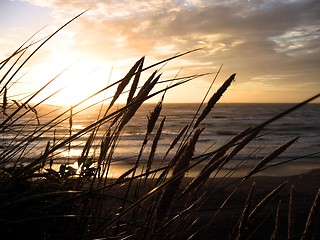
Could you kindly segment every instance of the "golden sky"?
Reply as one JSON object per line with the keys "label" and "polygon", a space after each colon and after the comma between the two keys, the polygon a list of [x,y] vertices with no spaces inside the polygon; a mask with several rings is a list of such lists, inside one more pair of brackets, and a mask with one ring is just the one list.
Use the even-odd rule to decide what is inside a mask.
{"label": "golden sky", "polygon": [[[182,67],[179,76],[215,72],[223,63],[223,69],[216,82],[213,91],[232,73],[237,73],[237,80],[223,97],[222,102],[297,102],[317,94],[320,89],[320,2],[316,0],[252,0],[248,1],[228,0],[224,1],[206,0],[151,0],[147,1],[133,0],[32,0],[16,1],[2,0],[0,4],[0,42],[1,46],[0,55],[1,60],[7,57],[35,32],[45,26],[32,40],[43,38],[81,12],[89,8],[91,9],[66,27],[47,43],[20,72],[16,89],[21,91],[16,93],[10,92],[13,99],[15,94],[26,93],[42,85],[62,71],[64,72],[46,94],[60,87],[66,88],[62,94],[52,99],[50,103],[65,104],[73,104],[87,94],[101,87],[120,79],[140,57],[146,56],[146,66],[178,53],[198,48],[204,48],[197,52],[169,62],[162,70],[162,80],[175,76]],[[166,102],[200,102],[214,76],[207,76],[193,81],[169,93],[166,97]],[[152,101],[157,102],[159,98],[155,97]]]}

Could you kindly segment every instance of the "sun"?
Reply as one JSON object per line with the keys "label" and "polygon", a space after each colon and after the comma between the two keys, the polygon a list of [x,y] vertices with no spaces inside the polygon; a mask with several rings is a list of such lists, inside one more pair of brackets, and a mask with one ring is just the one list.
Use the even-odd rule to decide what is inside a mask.
{"label": "sun", "polygon": [[34,89],[39,88],[51,79],[55,78],[55,80],[38,95],[35,100],[39,102],[51,95],[53,95],[45,101],[45,103],[54,105],[73,106],[81,102],[85,105],[89,105],[95,102],[98,102],[111,97],[115,91],[115,87],[109,89],[93,97],[90,97],[100,90],[105,88],[112,83],[120,79],[125,75],[120,69],[111,69],[114,63],[111,61],[103,61],[87,57],[88,58],[82,57],[75,60],[74,56],[66,54],[60,54],[53,57],[48,62],[39,64],[33,67],[33,72],[29,78],[33,80]]}

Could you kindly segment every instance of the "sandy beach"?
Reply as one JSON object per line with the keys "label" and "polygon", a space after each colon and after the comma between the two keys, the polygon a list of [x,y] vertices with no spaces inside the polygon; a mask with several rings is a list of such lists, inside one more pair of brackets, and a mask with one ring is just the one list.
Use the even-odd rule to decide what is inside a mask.
{"label": "sandy beach", "polygon": [[[253,198],[253,206],[257,205],[260,201],[281,184],[287,181],[287,183],[268,204],[261,213],[262,218],[255,224],[256,228],[261,222],[262,226],[257,233],[251,236],[251,239],[270,239],[275,224],[276,206],[280,203],[278,238],[276,239],[288,239],[288,211],[291,185],[293,188],[293,219],[291,234],[291,239],[300,239],[301,235],[304,230],[308,215],[320,185],[320,170],[316,169],[299,175],[284,177],[256,176],[249,179],[240,187],[238,191],[234,193],[228,202],[218,214],[204,235],[199,234],[193,239],[227,239],[234,230],[238,220],[238,216],[241,215],[244,206],[249,192],[253,182],[255,183]],[[200,209],[198,209],[194,216],[194,221],[198,216],[199,218],[196,228],[201,228],[208,223],[217,209],[239,183],[240,179],[235,178],[223,179],[218,178],[208,182],[205,187],[208,193],[208,198]],[[319,223],[313,231],[319,233],[315,239],[319,239],[320,226]],[[185,179],[187,180],[183,183],[187,185],[191,179]],[[266,222],[262,224],[261,219]]]}
{"label": "sandy beach", "polygon": [[[316,169],[299,175],[278,177],[264,176],[254,176],[245,181],[231,197],[221,210],[217,214],[217,210],[234,189],[239,185],[241,178],[234,178],[223,179],[221,178],[211,179],[201,188],[208,194],[204,202],[198,208],[191,208],[190,213],[183,221],[178,221],[174,231],[180,232],[176,239],[188,239],[190,232],[196,232],[201,229],[192,239],[230,239],[231,233],[237,230],[236,226],[244,208],[248,194],[254,181],[255,183],[252,202],[253,208],[259,204],[267,195],[284,182],[288,183],[272,198],[257,217],[257,221],[252,223],[257,232],[250,236],[250,239],[270,239],[275,225],[276,209],[280,202],[279,221],[277,235],[277,239],[288,239],[288,214],[290,190],[293,185],[293,195],[292,206],[293,216],[290,239],[300,239],[304,230],[309,213],[320,185],[320,170]],[[171,205],[175,210],[186,206],[185,204],[193,204],[189,200],[190,195]],[[127,184],[123,184],[120,188],[114,189],[113,193],[119,197],[123,196]],[[181,185],[181,189],[187,186],[193,179],[189,177],[185,177]],[[155,181],[151,179],[141,194],[148,192]],[[318,234],[315,239],[319,236],[319,223],[313,231]],[[163,228],[163,232],[173,232],[171,228]],[[174,214],[168,217],[166,221],[171,221],[175,216]],[[197,193],[200,197],[202,192]],[[215,219],[211,220],[216,213]],[[141,207],[145,206],[142,202]],[[161,237],[165,238],[166,234]],[[210,226],[206,225],[210,222]]]}
{"label": "sandy beach", "polygon": [[[288,217],[289,199],[291,186],[294,186],[292,208],[291,239],[300,239],[303,233],[310,210],[320,185],[320,170],[314,170],[298,175],[282,177],[258,176],[251,177],[238,188],[221,209],[217,211],[230,194],[239,184],[242,178],[223,178],[209,179],[199,192],[184,197],[168,205],[168,214],[164,221],[170,224],[157,231],[157,239],[163,239],[170,235],[174,239],[186,239],[195,233],[193,239],[229,239],[237,233],[239,217],[241,217],[252,183],[255,182],[252,200],[251,209],[255,208],[268,194],[281,184],[287,181],[287,183],[262,209],[251,224],[254,231],[250,231],[250,239],[270,239],[274,229],[277,217],[277,239],[288,239]],[[3,231],[2,236],[8,236],[12,239],[18,239],[23,236],[29,236],[33,239],[43,239],[44,235],[53,237],[52,232],[62,234],[60,239],[67,239],[74,234],[75,223],[73,219],[63,221],[53,220],[52,224],[45,226],[41,225],[41,219],[37,219],[14,223],[13,228],[8,225]],[[128,182],[117,185],[104,193],[100,208],[102,216],[107,216],[114,211],[116,212],[122,201],[114,201],[118,199],[122,200],[126,193]],[[183,212],[178,221],[173,218],[179,214],[179,210],[192,205],[194,200],[202,196],[203,191],[207,194],[200,205]],[[153,188],[155,178],[140,186],[140,198]],[[32,192],[40,192],[50,188],[52,192],[57,191],[52,186],[37,184],[27,191]],[[32,202],[25,201],[20,207],[26,211],[25,204],[27,204],[29,210],[41,208],[42,202]],[[160,197],[156,194],[139,204],[142,210],[147,206],[152,206],[153,197]],[[192,178],[185,176],[176,195],[189,184]],[[319,223],[317,221],[313,230],[315,239],[319,239]],[[132,230],[136,227],[138,232],[133,239],[137,237],[144,237],[143,229],[137,225]],[[128,206],[132,203],[134,192],[130,191],[129,195]],[[141,184],[137,179],[129,189],[134,190],[137,183]],[[130,214],[120,219],[122,223],[126,223]],[[73,185],[65,185],[66,190],[75,190]],[[279,215],[275,214],[280,202]],[[101,235],[108,238],[108,231]],[[17,228],[22,230],[18,232],[13,230]],[[115,181],[109,178],[108,183]],[[62,229],[69,229],[64,233]],[[59,211],[65,211],[58,207]]]}

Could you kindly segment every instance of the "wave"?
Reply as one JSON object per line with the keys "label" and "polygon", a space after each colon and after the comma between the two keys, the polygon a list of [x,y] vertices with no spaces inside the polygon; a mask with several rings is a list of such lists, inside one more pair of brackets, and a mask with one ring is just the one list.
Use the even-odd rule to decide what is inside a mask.
{"label": "wave", "polygon": [[[224,143],[229,139],[253,124],[258,124],[272,117],[292,105],[284,104],[218,104],[208,116],[202,124],[206,128],[200,138],[198,148],[201,147],[200,151],[209,147],[213,144],[217,147]],[[320,133],[320,126],[319,122],[320,110],[319,105],[311,104],[271,124],[264,130],[262,134],[267,134],[258,138],[251,143],[252,147],[246,149],[240,157],[244,157],[257,148],[263,145],[266,152],[270,152],[290,139],[294,136],[301,136],[295,147],[288,150],[292,152],[296,155],[319,151]],[[161,115],[167,117],[157,151],[157,154],[163,154],[182,128],[187,124],[191,123],[196,109],[198,108],[199,104],[164,104]],[[139,151],[145,134],[147,121],[147,116],[154,107],[154,104],[144,104],[133,119],[125,128],[125,130],[120,139],[119,145],[116,150],[115,156],[129,157],[134,152]],[[69,125],[67,120],[57,128],[53,128],[44,135],[37,138],[37,149],[44,150],[48,141],[53,141],[55,130],[55,135],[56,141],[61,141],[69,136]],[[96,120],[96,114],[88,114],[75,116],[73,132],[77,132],[84,126],[91,123]],[[80,151],[84,145],[90,134],[89,133],[82,136],[72,143],[74,149]],[[10,131],[1,138],[1,146],[6,141],[16,141],[17,132]],[[102,126],[94,144],[94,148],[99,148],[99,142],[102,138],[108,125]],[[19,137],[27,136],[29,128],[25,128],[24,131],[19,133]],[[157,128],[158,124],[150,137],[149,144],[151,143]],[[48,116],[47,121],[51,121]]]}

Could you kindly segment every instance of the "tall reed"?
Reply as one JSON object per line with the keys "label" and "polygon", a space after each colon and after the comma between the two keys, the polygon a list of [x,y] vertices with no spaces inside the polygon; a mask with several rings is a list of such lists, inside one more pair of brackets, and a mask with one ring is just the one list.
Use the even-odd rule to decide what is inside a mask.
{"label": "tall reed", "polygon": [[[197,74],[189,76],[163,79],[158,66],[201,49],[196,49],[173,56],[145,67],[145,57],[138,59],[123,78],[102,88],[90,96],[83,99],[68,109],[55,108],[47,112],[43,110],[44,102],[60,92],[60,89],[48,95],[38,102],[34,102],[37,97],[51,86],[60,76],[62,72],[53,77],[41,87],[25,97],[14,97],[12,93],[19,79],[15,79],[26,64],[45,44],[62,29],[86,12],[86,10],[69,21],[52,34],[40,40],[33,39],[35,35],[7,57],[0,61],[1,80],[0,93],[2,100],[0,130],[1,137],[0,160],[0,229],[3,237],[9,239],[29,238],[40,239],[148,239],[209,237],[212,224],[217,222],[230,221],[233,232],[223,235],[241,239],[257,235],[262,228],[253,223],[266,220],[262,210],[271,203],[285,185],[285,182],[263,197],[259,203],[254,200],[253,185],[245,201],[238,203],[234,215],[218,215],[219,212],[228,210],[227,204],[246,181],[264,169],[266,165],[276,158],[299,138],[294,138],[265,157],[252,168],[243,178],[235,179],[228,185],[210,184],[210,188],[205,188],[207,181],[216,177],[213,173],[218,173],[244,149],[257,138],[266,126],[317,98],[318,94],[284,111],[262,123],[247,128],[220,146],[205,152],[196,151],[202,140],[202,133],[208,131],[201,126],[235,79],[236,74],[232,74],[217,90],[209,100],[199,115],[197,111],[189,123],[177,127],[176,133],[167,149],[160,155],[159,144],[166,132],[166,127],[171,121],[170,116],[160,116],[164,106],[164,93],[207,74]],[[134,164],[117,178],[111,175],[111,168],[116,161],[123,135],[145,101],[158,96],[159,101],[143,123],[145,131],[141,141],[140,150],[131,153]],[[319,191],[311,208],[304,230],[300,234],[303,240],[315,236],[313,231],[319,204]],[[80,129],[75,129],[75,122],[78,115],[101,105],[97,119]],[[286,234],[288,238],[293,237],[293,190],[291,190],[288,213],[288,228]],[[276,211],[275,223],[270,234],[274,239],[281,232],[280,203]],[[88,104],[97,96],[113,87],[117,87],[113,96]],[[69,158],[70,164],[60,157],[69,149],[69,154],[74,147],[81,149],[77,157]],[[198,174],[194,179],[186,178],[187,172],[198,166],[202,166]],[[126,103],[116,108],[116,104],[121,95],[127,95]],[[169,86],[156,88],[162,83],[169,83]],[[150,75],[146,76],[149,69],[154,71]],[[212,83],[216,80],[220,72],[220,68]],[[47,138],[44,145],[41,138]],[[30,53],[31,47],[36,47]],[[238,160],[242,163],[246,160]],[[228,180],[226,176],[222,180]]]}

